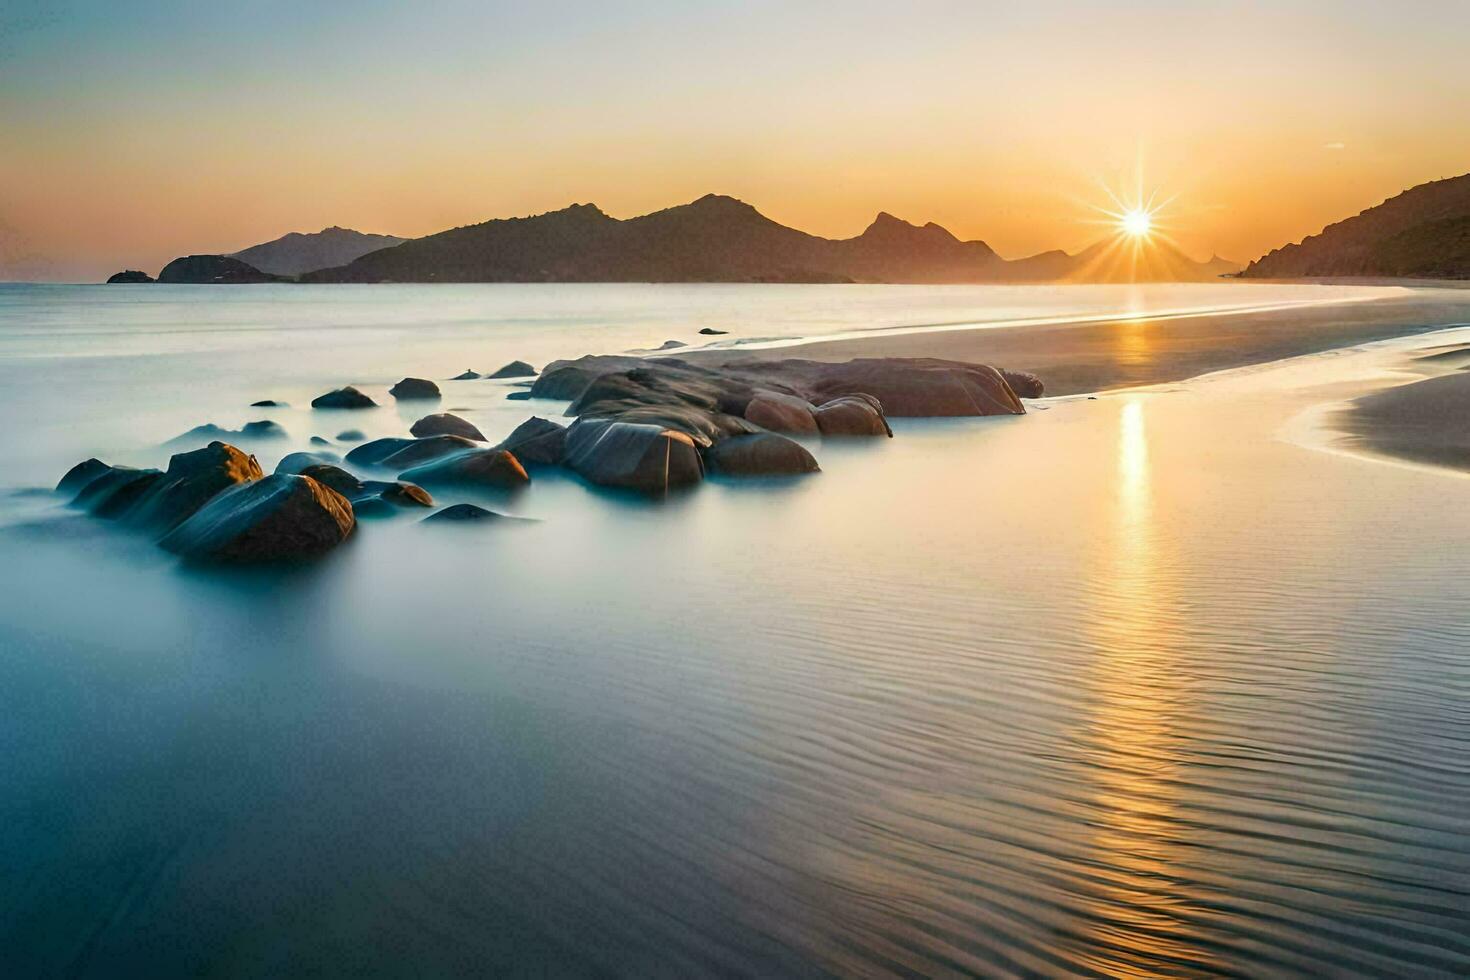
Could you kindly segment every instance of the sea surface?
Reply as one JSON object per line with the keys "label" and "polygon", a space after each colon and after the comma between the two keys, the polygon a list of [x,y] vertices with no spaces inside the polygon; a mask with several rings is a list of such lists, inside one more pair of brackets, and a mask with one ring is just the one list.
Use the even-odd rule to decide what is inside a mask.
{"label": "sea surface", "polygon": [[[1295,359],[1172,385],[1034,402],[1026,417],[894,421],[894,440],[811,444],[823,472],[797,481],[710,482],[664,501],[643,501],[545,473],[517,497],[477,500],[537,523],[477,529],[423,527],[410,515],[369,522],[323,563],[294,571],[230,572],[189,569],[132,533],[72,512],[46,490],[80,458],[163,466],[167,441],[197,424],[276,419],[291,439],[245,444],[264,464],[349,428],[397,435],[428,408],[394,406],[385,388],[405,374],[439,379],[451,409],[497,440],[530,414],[558,417],[563,403],[506,400],[511,381],[442,381],[468,368],[687,343],[779,343],[788,338],[1134,314],[1269,308],[1361,298],[1368,290],[1225,284],[1148,287],[567,286],[164,287],[0,286],[0,975],[9,976],[558,975],[1446,975],[1470,970],[1470,479],[1348,453],[1322,423],[1325,407],[1382,382],[1409,346],[1447,342],[1442,334]],[[354,382],[385,404],[367,412],[311,412],[311,396]]]}

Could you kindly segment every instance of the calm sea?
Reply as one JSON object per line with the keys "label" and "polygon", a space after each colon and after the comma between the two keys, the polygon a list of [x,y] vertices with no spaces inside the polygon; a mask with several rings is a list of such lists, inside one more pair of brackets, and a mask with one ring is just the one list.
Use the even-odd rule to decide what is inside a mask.
{"label": "calm sea", "polygon": [[[1227,285],[1188,287],[810,287],[794,286],[0,287],[0,955],[0,974],[29,975],[546,974],[1450,974],[1470,969],[1470,481],[1311,448],[1291,422],[1384,370],[1384,350],[1311,358],[1194,383],[1035,404],[1027,417],[896,422],[891,442],[812,446],[824,472],[797,482],[719,482],[652,504],[547,475],[516,499],[487,502],[540,523],[471,534],[398,519],[370,523],[319,566],[287,573],[201,573],[38,492],[83,457],[161,466],[166,440],[195,425],[275,418],[292,438],[250,446],[264,463],[349,427],[400,435],[417,414],[382,396],[392,381],[593,352],[959,324],[1294,303],[1322,293]],[[560,403],[506,401],[506,382],[444,382],[444,406],[470,418],[492,439]],[[387,406],[364,414],[311,412],[311,396],[352,381]]]}

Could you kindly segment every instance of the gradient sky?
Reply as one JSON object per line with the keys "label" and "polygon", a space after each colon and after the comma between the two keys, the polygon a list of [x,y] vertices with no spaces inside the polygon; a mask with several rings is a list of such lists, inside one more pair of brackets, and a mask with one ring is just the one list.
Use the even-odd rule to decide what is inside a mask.
{"label": "gradient sky", "polygon": [[1415,184],[1470,171],[1470,3],[1465,0],[1190,3],[1173,0],[828,3],[592,2],[386,4],[376,2],[112,3],[6,0],[0,7],[0,279],[94,280],[125,267],[155,272],[176,254],[235,250],[288,232],[336,224],[411,237],[481,220],[592,202],[622,218],[718,191],[742,198],[783,223],[835,238],[859,233],[880,209],[986,241],[1009,258],[1059,246],[1074,251],[1100,236],[1087,205],[1107,203],[1097,181],[1130,186],[1139,160],[1146,182],[1177,196],[1165,223],[1187,251],[1247,260]]}

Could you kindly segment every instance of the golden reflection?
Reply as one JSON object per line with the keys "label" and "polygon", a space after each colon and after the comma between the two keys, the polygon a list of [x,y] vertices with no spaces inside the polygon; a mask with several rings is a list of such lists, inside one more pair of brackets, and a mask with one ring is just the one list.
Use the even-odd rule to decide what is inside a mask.
{"label": "golden reflection", "polygon": [[1146,395],[1124,400],[1118,413],[1115,492],[1109,503],[1111,514],[1098,568],[1098,608],[1093,612],[1095,661],[1086,677],[1093,693],[1093,714],[1084,736],[1094,782],[1095,830],[1091,855],[1097,871],[1083,896],[1090,904],[1083,955],[1094,968],[1109,974],[1155,973],[1181,961],[1208,967],[1208,955],[1200,950],[1192,921],[1183,914],[1200,899],[1184,883],[1176,861],[1188,846],[1187,831],[1175,822],[1176,730],[1182,711],[1182,695],[1172,647],[1179,625],[1173,608],[1169,566],[1155,522],[1156,497],[1149,442]]}

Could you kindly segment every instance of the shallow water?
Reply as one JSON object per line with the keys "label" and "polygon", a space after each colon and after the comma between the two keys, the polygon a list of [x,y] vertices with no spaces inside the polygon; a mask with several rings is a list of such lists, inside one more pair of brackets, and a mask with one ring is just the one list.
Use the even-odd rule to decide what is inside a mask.
{"label": "shallow water", "polygon": [[[246,422],[241,397],[284,397],[299,407],[326,386],[651,344],[672,335],[663,306],[651,323],[541,325],[571,345],[516,327],[509,345],[450,323],[395,327],[374,338],[277,323],[230,354],[190,333],[181,353],[41,356],[0,360],[12,425],[0,539],[0,941],[14,973],[611,972],[637,975],[858,973],[1462,973],[1470,968],[1470,645],[1467,481],[1336,453],[1313,415],[1384,373],[1391,349],[1314,357],[1166,388],[1038,404],[1023,418],[897,422],[891,442],[813,446],[824,472],[801,482],[725,483],[651,505],[548,476],[503,506],[541,523],[470,531],[375,521],[320,566],[283,575],[198,573],[121,532],[27,492],[87,453],[161,463],[157,442],[202,421]],[[275,415],[296,437],[261,461],[348,426],[399,432],[418,412],[314,413],[298,408]],[[500,382],[445,386],[492,439],[547,403],[505,402]],[[862,304],[839,296],[823,323],[856,323]],[[747,286],[750,310],[781,305]],[[817,319],[818,292],[790,320]]]}

